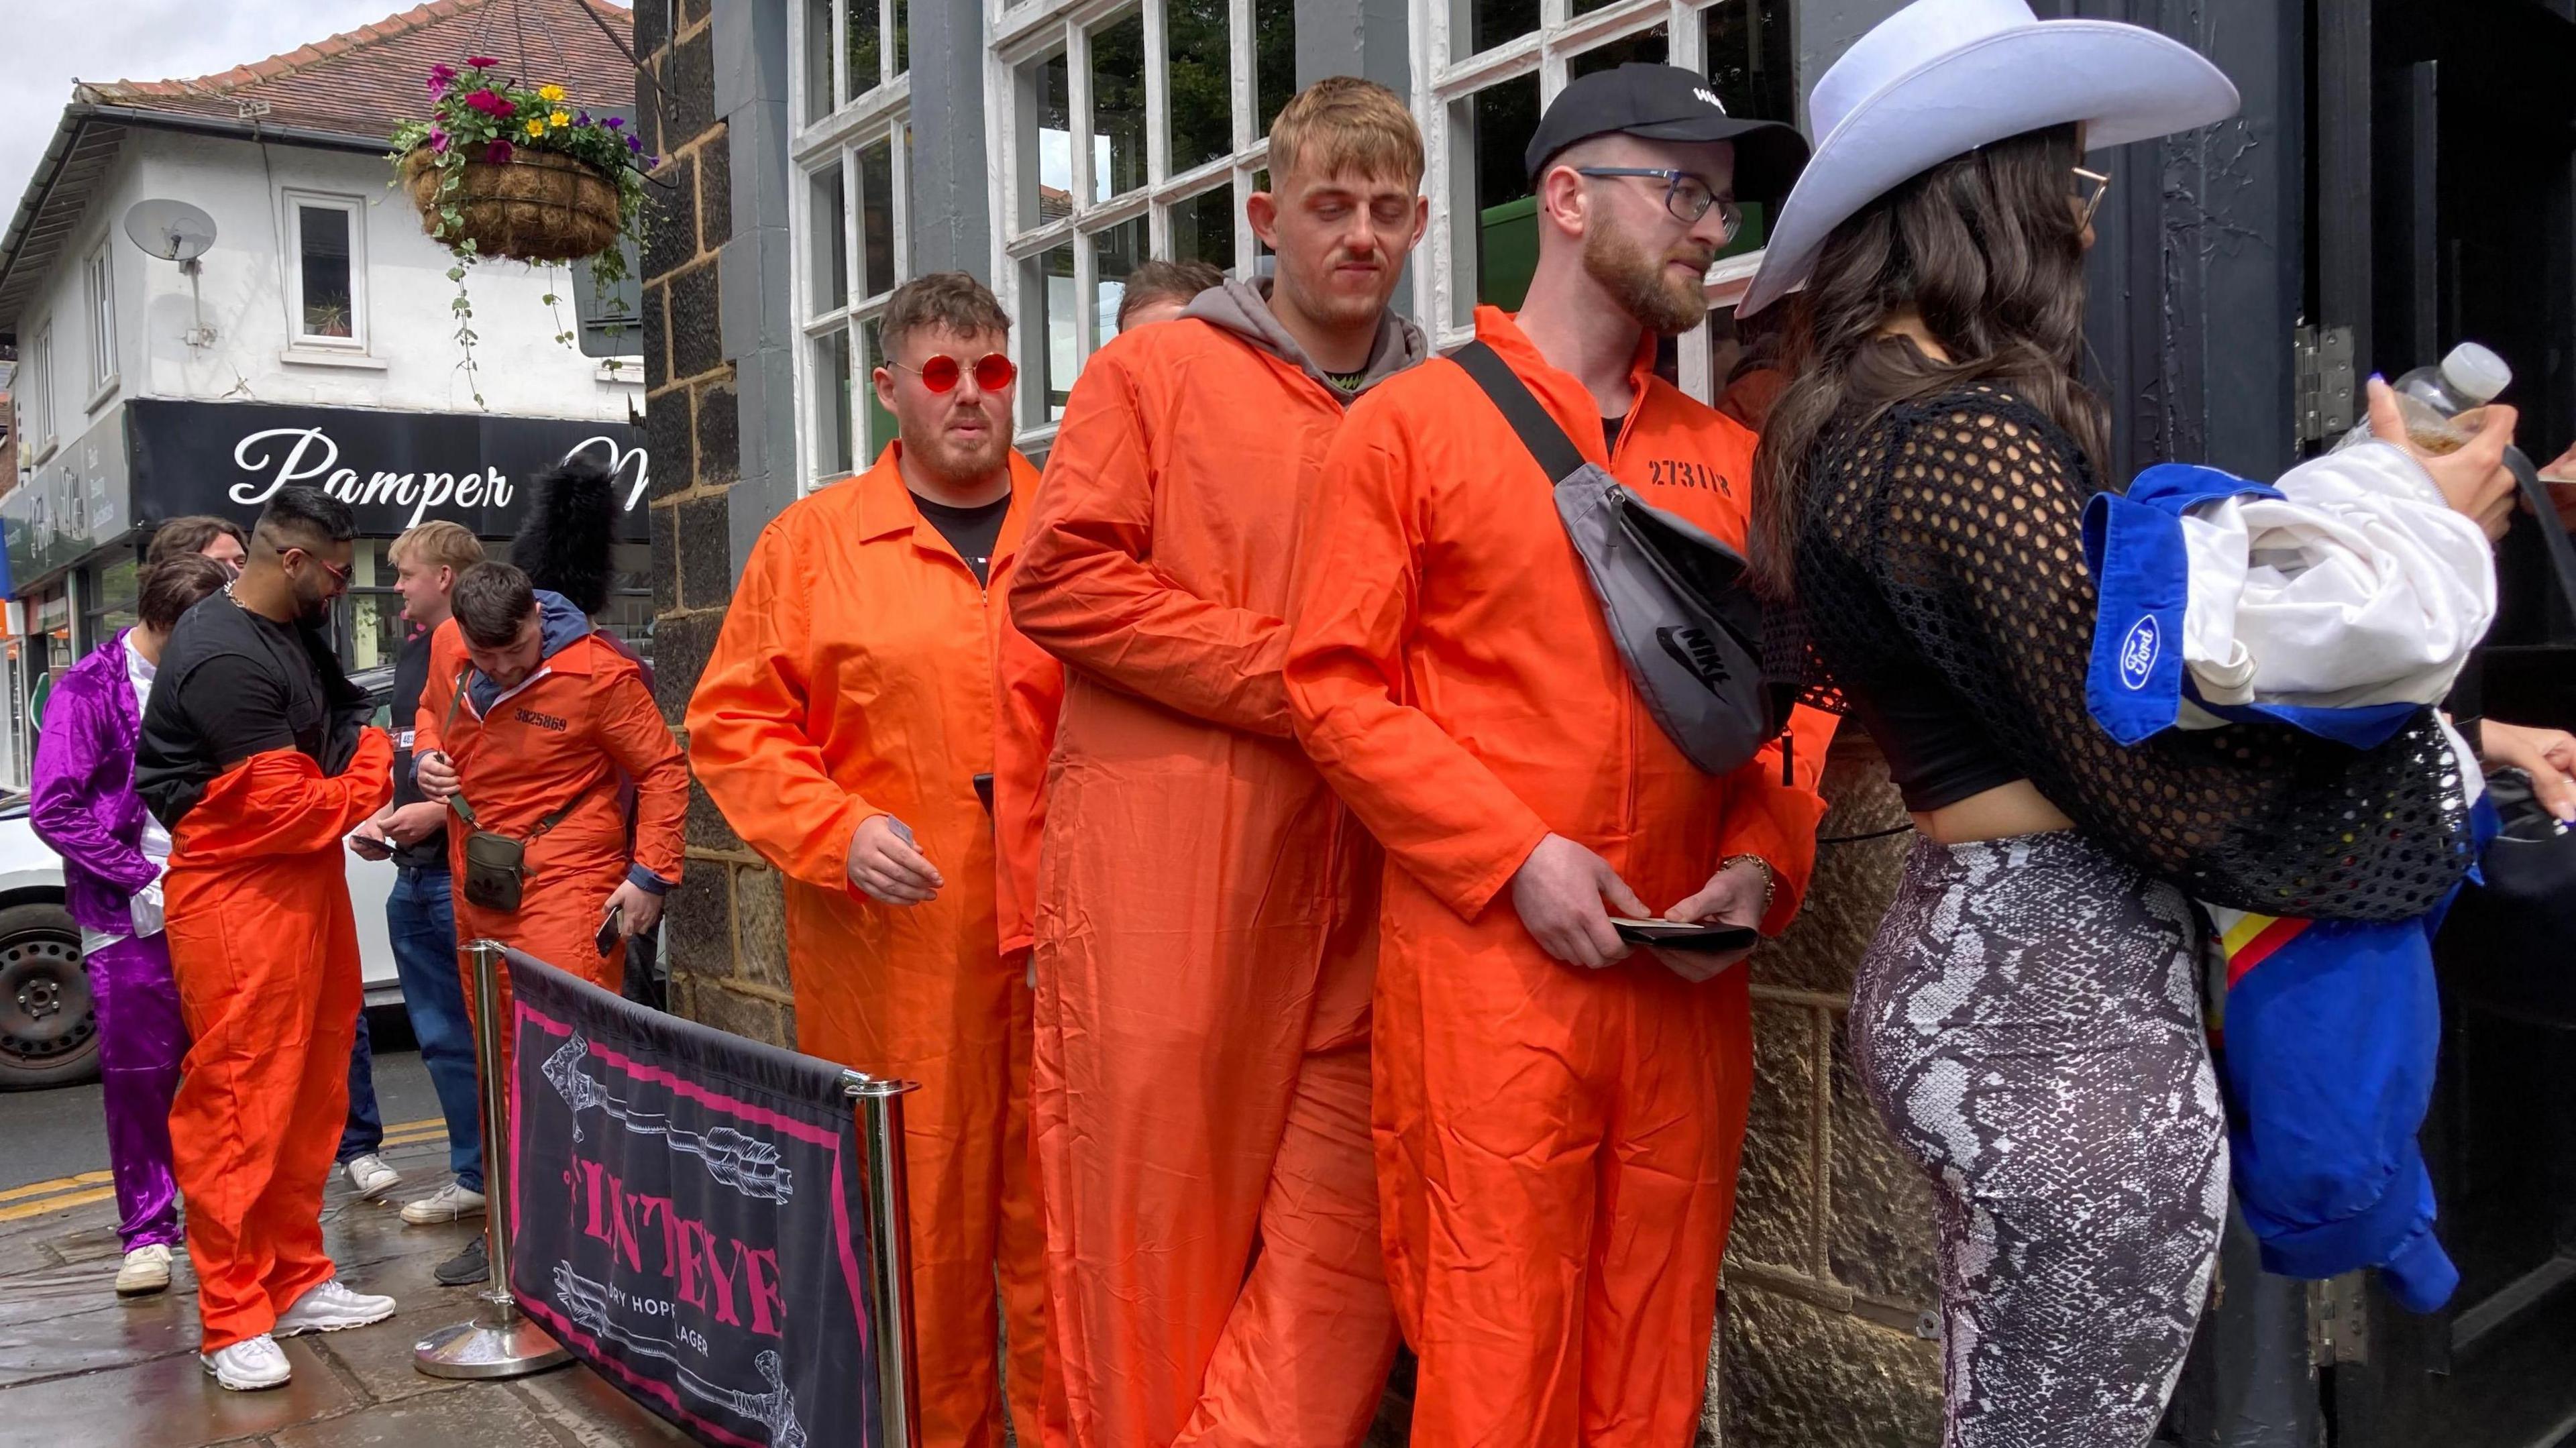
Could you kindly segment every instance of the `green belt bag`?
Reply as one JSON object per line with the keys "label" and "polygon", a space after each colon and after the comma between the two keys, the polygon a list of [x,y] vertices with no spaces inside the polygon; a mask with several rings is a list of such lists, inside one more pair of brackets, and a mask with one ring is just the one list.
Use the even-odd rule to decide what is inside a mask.
{"label": "green belt bag", "polygon": [[[460,788],[447,803],[469,829],[464,838],[464,897],[470,904],[483,909],[512,914],[521,907],[525,882],[534,873],[524,864],[527,846],[568,818],[579,797],[544,818],[525,838],[516,838],[481,828],[475,812]],[[442,727],[442,741],[451,733],[457,709],[474,674],[470,668],[460,676]]]}

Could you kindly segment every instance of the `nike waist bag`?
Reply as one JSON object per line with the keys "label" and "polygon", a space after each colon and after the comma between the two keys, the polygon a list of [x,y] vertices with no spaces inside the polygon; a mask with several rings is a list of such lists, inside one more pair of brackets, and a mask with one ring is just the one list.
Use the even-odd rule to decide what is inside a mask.
{"label": "nike waist bag", "polygon": [[1782,731],[1786,702],[1764,679],[1762,605],[1743,585],[1744,558],[1703,529],[1638,497],[1604,469],[1589,462],[1500,356],[1479,340],[1451,355],[1475,380],[1552,480],[1557,511],[1582,562],[1634,689],[1660,728],[1696,767],[1712,775],[1732,772]]}

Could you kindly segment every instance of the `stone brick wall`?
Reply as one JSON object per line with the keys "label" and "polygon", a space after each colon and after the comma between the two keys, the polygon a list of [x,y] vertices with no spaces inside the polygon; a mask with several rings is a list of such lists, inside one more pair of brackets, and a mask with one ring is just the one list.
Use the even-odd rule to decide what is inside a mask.
{"label": "stone brick wall", "polygon": [[[1893,895],[1910,834],[1820,846],[1817,874],[1798,922],[1752,959],[1756,1078],[1701,1443],[1730,1448],[1928,1448],[1940,1439],[1941,1358],[1938,1345],[1932,1199],[1916,1168],[1896,1151],[1863,1094],[1844,1041],[1853,973]],[[1837,740],[1824,775],[1824,840],[1867,835],[1905,825],[1907,817],[1877,747],[1851,730]]]}
{"label": "stone brick wall", "polygon": [[[677,730],[722,621],[735,576],[728,494],[743,478],[738,348],[726,336],[719,262],[737,236],[730,121],[718,112],[717,38],[709,0],[639,0],[634,21],[639,59],[638,113],[646,147],[664,158],[653,176],[643,267],[646,426],[652,460],[650,512],[655,608],[654,655],[657,688],[666,717]],[[664,939],[674,1012],[739,1034],[780,1044],[793,1042],[793,1008],[786,970],[781,882],[735,835],[699,785],[692,784],[684,881],[669,903]]]}

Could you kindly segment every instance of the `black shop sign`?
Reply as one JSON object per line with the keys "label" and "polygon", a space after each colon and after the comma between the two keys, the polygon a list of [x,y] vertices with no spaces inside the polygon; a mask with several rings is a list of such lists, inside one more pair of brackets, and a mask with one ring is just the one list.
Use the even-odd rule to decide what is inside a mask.
{"label": "black shop sign", "polygon": [[390,536],[429,519],[455,520],[484,538],[513,536],[525,514],[533,476],[577,453],[588,453],[615,470],[624,488],[624,538],[641,542],[647,537],[642,503],[649,483],[649,460],[640,430],[629,424],[448,413],[414,413],[269,405],[140,400],[129,405],[138,514],[149,519],[205,511],[252,517],[281,486],[315,486],[353,506],[363,535]]}
{"label": "black shop sign", "polygon": [[352,505],[361,535],[387,538],[430,519],[454,520],[485,539],[514,537],[527,514],[534,476],[576,454],[589,454],[614,470],[621,486],[620,541],[646,542],[650,462],[641,429],[631,424],[454,413],[419,413],[252,403],[133,399],[31,475],[27,485],[0,502],[12,576],[26,587],[137,530],[183,515],[211,513],[249,524],[280,487],[314,486]]}

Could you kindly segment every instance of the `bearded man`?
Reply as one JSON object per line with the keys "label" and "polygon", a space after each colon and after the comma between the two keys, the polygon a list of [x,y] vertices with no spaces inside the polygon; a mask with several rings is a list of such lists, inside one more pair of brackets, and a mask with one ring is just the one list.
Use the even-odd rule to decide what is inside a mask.
{"label": "bearded man", "polygon": [[[1358,403],[1333,441],[1296,547],[1309,560],[1284,662],[1286,697],[1303,747],[1387,854],[1374,1017],[1374,1131],[1389,1288],[1420,1365],[1411,1433],[1418,1448],[1679,1444],[1697,1419],[1752,1073],[1748,992],[1736,956],[1628,951],[1613,915],[1781,929],[1799,906],[1822,806],[1812,787],[1831,721],[1800,717],[1790,780],[1777,741],[1731,773],[1702,773],[1660,729],[1637,695],[1553,500],[1552,479],[1465,366],[1445,358],[1395,378]],[[1789,127],[1729,119],[1704,77],[1661,65],[1628,65],[1572,81],[1543,118],[1527,157],[1537,199],[1540,257],[1523,311],[1477,310],[1478,364],[1507,368],[1582,455],[1644,500],[1742,549],[1755,436],[1655,375],[1657,343],[1701,322],[1706,270],[1740,225],[1736,197],[1785,193],[1806,151]]]}

